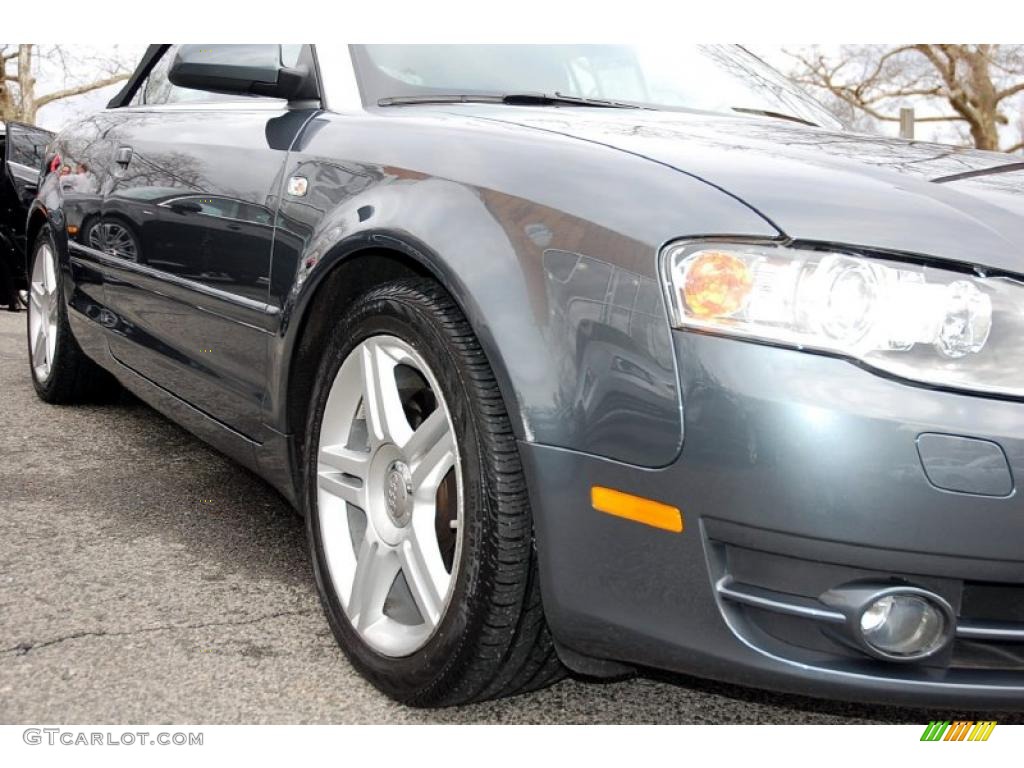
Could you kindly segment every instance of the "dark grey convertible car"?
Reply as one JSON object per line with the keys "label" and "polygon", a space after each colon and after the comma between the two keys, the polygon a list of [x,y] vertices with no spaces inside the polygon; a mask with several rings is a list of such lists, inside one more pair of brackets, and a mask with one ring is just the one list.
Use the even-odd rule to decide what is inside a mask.
{"label": "dark grey convertible car", "polygon": [[571,670],[598,677],[655,667],[773,689],[855,699],[1012,708],[1024,703],[1024,508],[1014,486],[1024,470],[1024,165],[1009,156],[854,134],[758,59],[735,47],[529,46],[153,46],[109,108],[66,129],[49,148],[45,175],[28,224],[32,300],[27,330],[33,378],[42,399],[60,404],[106,394],[119,383],[266,479],[306,515],[316,580],[330,625],[354,665],[384,692],[410,705],[448,705],[535,689]]}

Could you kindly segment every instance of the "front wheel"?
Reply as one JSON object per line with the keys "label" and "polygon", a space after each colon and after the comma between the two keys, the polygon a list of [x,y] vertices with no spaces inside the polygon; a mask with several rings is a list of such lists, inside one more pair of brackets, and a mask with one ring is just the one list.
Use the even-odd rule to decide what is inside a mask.
{"label": "front wheel", "polygon": [[332,629],[353,665],[382,691],[402,702],[419,706],[446,706],[513,694],[547,685],[563,674],[543,617],[526,486],[508,418],[490,366],[460,311],[441,288],[428,281],[408,281],[377,289],[356,302],[338,325],[323,358],[309,420],[306,449],[307,523],[318,587]]}
{"label": "front wheel", "polygon": [[33,383],[37,393],[42,400],[55,404],[67,404],[106,399],[119,392],[120,388],[116,380],[83,353],[73,335],[69,324],[63,290],[64,280],[56,255],[56,249],[49,227],[45,225],[40,231],[33,245],[28,294],[28,352]]}

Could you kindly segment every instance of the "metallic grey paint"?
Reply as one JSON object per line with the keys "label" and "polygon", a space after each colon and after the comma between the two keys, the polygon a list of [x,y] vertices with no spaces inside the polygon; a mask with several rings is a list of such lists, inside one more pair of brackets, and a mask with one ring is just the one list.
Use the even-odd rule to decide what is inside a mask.
{"label": "metallic grey paint", "polygon": [[[891,666],[849,653],[827,636],[785,622],[805,620],[722,599],[715,583],[738,572],[765,588],[813,602],[829,587],[850,579],[899,579],[934,591],[960,611],[992,585],[1024,590],[1024,511],[1013,483],[1024,471],[1024,405],[939,390],[882,377],[842,359],[669,329],[658,253],[681,238],[716,237],[809,241],[1014,274],[1024,274],[1024,184],[1005,156],[821,130],[768,119],[673,113],[447,104],[338,112],[319,110],[111,109],[60,134],[55,150],[88,166],[77,187],[44,177],[29,231],[46,219],[55,227],[74,334],[85,351],[151,404],[268,479],[295,502],[300,474],[288,385],[306,372],[296,362],[314,311],[342,312],[316,301],[334,270],[351,259],[389,255],[439,279],[463,308],[495,370],[517,433],[530,484],[546,611],[554,635],[569,657],[656,666],[750,684],[829,696],[1017,708],[1024,698],[1024,662],[1018,652],[1006,669],[976,666],[986,636],[1014,637],[1013,625],[982,614],[961,616],[973,646],[951,650],[928,667]],[[202,222],[193,245],[148,258],[184,232],[181,223],[201,211],[180,205],[170,232],[143,246],[137,263],[93,246],[82,235],[90,215],[159,217],[167,186],[268,210],[272,225],[244,219],[219,241],[224,215]],[[597,483],[680,506],[687,520],[684,534],[671,534],[597,513],[589,505],[589,487]],[[126,144],[153,170],[153,199],[122,205],[115,151]],[[1006,466],[973,471],[971,461],[996,459],[992,448],[956,458],[966,439],[999,448]],[[298,175],[308,180],[305,195],[287,195],[284,183]],[[234,238],[257,232],[246,247],[232,258]],[[199,267],[173,263],[175,255],[207,258]],[[224,356],[205,359],[206,340]]]}

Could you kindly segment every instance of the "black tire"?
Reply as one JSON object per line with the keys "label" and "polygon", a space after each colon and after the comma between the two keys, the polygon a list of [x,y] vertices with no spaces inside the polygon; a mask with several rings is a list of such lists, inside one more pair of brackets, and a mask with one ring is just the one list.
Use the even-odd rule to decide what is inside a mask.
{"label": "black tire", "polygon": [[[409,280],[383,286],[357,300],[336,326],[321,361],[308,422],[305,447],[306,519],[314,570],[322,603],[335,636],[355,668],[389,697],[408,705],[424,707],[449,706],[517,694],[550,685],[566,673],[556,654],[544,616],[537,573],[537,559],[525,480],[506,409],[490,366],[464,316],[445,291],[430,280]],[[316,455],[322,418],[331,384],[347,355],[368,337],[384,333],[396,336],[415,348],[431,366],[449,408],[463,463],[464,505],[461,557],[451,599],[433,636],[417,652],[399,658],[382,656],[363,640],[348,619],[327,573],[317,509]]]}
{"label": "black tire", "polygon": [[[76,404],[90,402],[107,402],[117,397],[122,390],[115,378],[86,356],[77,343],[70,328],[65,301],[65,278],[58,259],[58,267],[55,271],[57,290],[57,339],[49,374],[41,381],[32,363],[32,343],[30,323],[26,322],[29,362],[33,383],[38,396],[49,404]],[[54,254],[58,253],[50,228],[47,224],[39,232],[32,246],[32,258],[29,268],[29,288],[31,292],[31,277],[40,247],[47,243]]]}

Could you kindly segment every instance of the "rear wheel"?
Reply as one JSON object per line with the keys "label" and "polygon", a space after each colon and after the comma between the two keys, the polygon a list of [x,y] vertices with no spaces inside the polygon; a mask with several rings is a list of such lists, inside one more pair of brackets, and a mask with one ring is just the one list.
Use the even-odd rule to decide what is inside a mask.
{"label": "rear wheel", "polygon": [[33,383],[39,397],[49,403],[68,404],[109,398],[121,390],[116,380],[84,355],[72,334],[63,297],[63,276],[58,265],[54,243],[48,226],[44,226],[34,242],[28,292],[28,351]]}
{"label": "rear wheel", "polygon": [[444,706],[517,693],[546,685],[563,675],[543,617],[525,483],[507,415],[491,370],[463,316],[440,287],[424,280],[389,285],[360,298],[339,324],[322,361],[307,434],[307,521],[318,587],[333,631],[354,665],[379,688],[397,700],[418,706]]}

